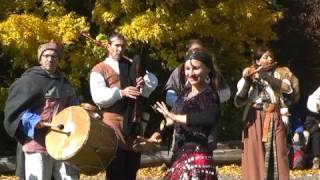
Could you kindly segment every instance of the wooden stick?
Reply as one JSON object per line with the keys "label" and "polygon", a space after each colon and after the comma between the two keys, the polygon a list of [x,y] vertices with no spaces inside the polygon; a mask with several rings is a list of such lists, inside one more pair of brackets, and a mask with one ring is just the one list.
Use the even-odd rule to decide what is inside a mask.
{"label": "wooden stick", "polygon": [[257,68],[254,68],[254,70],[247,74],[245,77],[249,77],[255,74],[256,73],[260,72],[262,70],[267,70],[272,68],[276,66],[277,64],[277,62],[275,62],[271,64],[264,67],[261,67],[261,66]]}
{"label": "wooden stick", "polygon": [[[107,45],[100,41],[95,39],[94,38],[90,36],[89,32],[80,32],[80,36],[81,35],[88,39],[92,42],[98,46],[105,48],[107,48]],[[132,63],[133,61],[132,59],[124,55],[123,56],[121,56],[127,60]]]}
{"label": "wooden stick", "polygon": [[63,130],[64,129],[64,125],[62,124],[53,125],[53,124],[45,122],[42,123],[42,124],[47,127],[52,127],[56,128],[60,130]]}

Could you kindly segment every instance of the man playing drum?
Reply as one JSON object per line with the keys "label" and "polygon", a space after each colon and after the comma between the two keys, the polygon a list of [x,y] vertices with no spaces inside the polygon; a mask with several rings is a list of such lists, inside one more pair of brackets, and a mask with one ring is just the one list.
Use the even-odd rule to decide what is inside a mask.
{"label": "man playing drum", "polygon": [[114,34],[109,37],[107,47],[108,53],[108,57],[103,61],[94,66],[90,75],[90,88],[93,101],[99,106],[103,114],[103,122],[112,127],[115,131],[119,142],[119,146],[115,157],[107,168],[107,172],[106,179],[111,180],[134,180],[136,177],[136,173],[140,165],[140,159],[141,153],[135,152],[132,148],[133,142],[138,134],[139,120],[139,114],[136,101],[139,95],[145,96],[141,94],[139,89],[143,87],[144,81],[142,77],[137,77],[135,63],[128,58],[124,58],[123,54],[125,49],[125,39],[123,35],[119,34]]}
{"label": "man playing drum", "polygon": [[[56,42],[50,42],[45,44],[40,45],[38,49],[38,59],[41,66],[36,66],[26,70],[22,76],[11,85],[4,112],[5,112],[4,126],[9,135],[16,138],[22,146],[23,154],[25,157],[25,164],[21,164],[26,173],[23,175],[27,179],[49,180],[52,176],[58,180],[72,180],[79,179],[79,172],[64,162],[53,159],[47,152],[45,144],[45,136],[48,130],[46,123],[50,123],[53,116],[65,108],[72,105],[78,104],[78,100],[75,95],[75,91],[67,80],[57,69],[58,63],[62,55],[62,49]],[[19,161],[16,163],[23,163],[23,161]]]}

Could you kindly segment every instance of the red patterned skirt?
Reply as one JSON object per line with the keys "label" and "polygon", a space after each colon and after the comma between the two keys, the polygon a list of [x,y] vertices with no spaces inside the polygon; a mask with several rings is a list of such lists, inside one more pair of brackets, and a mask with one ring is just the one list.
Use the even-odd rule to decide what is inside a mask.
{"label": "red patterned skirt", "polygon": [[164,179],[169,180],[214,180],[218,179],[215,169],[213,165],[212,154],[207,148],[200,148],[200,146],[192,143],[187,143],[189,144],[184,145],[178,153],[178,155],[175,159],[171,167],[168,171]]}

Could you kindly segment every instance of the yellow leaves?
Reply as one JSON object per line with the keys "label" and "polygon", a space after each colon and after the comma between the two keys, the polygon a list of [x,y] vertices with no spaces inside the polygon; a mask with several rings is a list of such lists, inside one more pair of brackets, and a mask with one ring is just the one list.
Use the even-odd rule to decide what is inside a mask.
{"label": "yellow leaves", "polygon": [[[201,33],[207,31],[208,29],[212,29],[212,27],[210,27],[211,23],[209,18],[208,15],[207,9],[200,8],[202,9],[197,9],[188,16],[187,17],[184,23],[183,27],[185,27],[186,32],[190,32],[191,31],[196,32],[200,34],[208,34],[206,33]],[[206,27],[200,29],[201,26]]]}
{"label": "yellow leaves", "polygon": [[115,21],[113,20],[117,17],[116,14],[114,14],[110,12],[105,12],[102,14],[102,18],[104,21],[104,23],[111,23],[113,21]]}
{"label": "yellow leaves", "polygon": [[252,10],[248,7],[246,7],[244,12],[244,16],[248,17],[247,18],[247,19],[251,20],[250,19],[253,15]]}
{"label": "yellow leaves", "polygon": [[[137,174],[137,179],[160,179],[164,177],[166,172],[165,168],[162,166],[157,166],[159,167],[140,168]],[[218,168],[218,175],[223,176],[225,176],[230,177],[225,179],[241,179],[240,170],[240,166],[231,164],[233,165],[229,165],[223,166]],[[313,179],[314,178],[319,178],[320,174],[319,170],[312,170],[306,169],[308,170],[290,170],[290,177],[293,178],[305,177]],[[101,172],[93,176],[87,176],[83,174],[80,175],[80,180],[102,179],[105,179],[105,172]],[[0,178],[10,180],[8,179],[14,180],[18,178],[12,176],[0,175]]]}
{"label": "yellow leaves", "polygon": [[54,32],[55,39],[59,40],[61,42],[68,45],[74,43],[75,39],[76,41],[80,35],[81,30],[82,31],[88,31],[89,27],[89,26],[84,17],[80,17],[78,18],[74,13],[70,13],[66,15],[61,17],[55,16],[48,19],[47,24],[49,28],[50,26],[50,31]]}
{"label": "yellow leaves", "polygon": [[[210,4],[206,1],[162,0],[148,0],[144,1],[134,0],[95,0],[97,1],[85,3],[92,5],[85,10],[91,10],[91,6],[94,4],[90,20],[94,25],[91,32],[98,33],[97,39],[106,41],[106,36],[115,31],[123,34],[129,43],[136,41],[144,43],[143,47],[150,49],[153,59],[167,61],[169,66],[175,66],[177,57],[185,51],[184,46],[190,38],[198,38],[204,41],[205,46],[216,54],[217,58],[227,66],[238,63],[244,59],[243,53],[254,47],[257,38],[267,42],[275,37],[271,27],[283,17],[282,13],[269,10],[263,1],[251,0],[231,0],[215,1]],[[42,7],[30,3],[38,0],[17,1],[3,0],[4,4],[0,2],[0,18],[7,17],[7,13],[11,15],[0,24],[0,41],[3,46],[4,52],[15,58],[20,58],[21,61],[12,61],[16,63],[27,61],[31,62],[30,58],[35,58],[36,50],[39,43],[54,39],[63,43],[66,51],[66,58],[72,65],[72,69],[80,70],[75,67],[89,68],[90,64],[82,63],[86,57],[91,62],[94,58],[98,60],[105,56],[105,49],[78,40],[80,31],[85,31],[89,30],[89,25],[84,17],[80,17],[73,13],[68,14],[64,7],[71,5],[65,1],[41,0]],[[16,8],[21,10],[17,12],[29,12],[34,14],[26,14],[16,15],[12,14]],[[75,45],[80,53],[73,52]],[[69,11],[79,7],[69,7]],[[133,47],[133,52],[141,47]]]}
{"label": "yellow leaves", "polygon": [[43,0],[43,5],[42,5],[44,9],[44,11],[48,13],[51,16],[61,16],[66,14],[66,11],[63,6],[60,6],[56,1],[48,0]]}
{"label": "yellow leaves", "polygon": [[296,177],[296,178],[305,176],[308,177],[318,177],[319,179],[320,175],[320,170],[318,169],[307,169],[303,170],[290,170],[290,177]]}
{"label": "yellow leaves", "polygon": [[273,22],[277,22],[283,18],[283,12],[279,11],[277,12],[275,12],[272,17]]}
{"label": "yellow leaves", "polygon": [[92,13],[94,21],[101,26],[104,26],[110,24],[114,22],[116,18],[118,18],[121,14],[126,13],[131,13],[140,9],[142,2],[135,0],[121,0],[120,2],[117,0],[103,1],[105,0],[99,0],[95,2],[95,7]]}
{"label": "yellow leaves", "polygon": [[[116,29],[123,34],[130,41],[141,41],[147,43],[152,47],[159,49],[165,44],[170,44],[178,42],[184,39],[189,38],[191,34],[201,38],[213,38],[217,44],[221,44],[224,51],[232,51],[236,54],[244,52],[243,42],[247,42],[251,48],[257,38],[267,41],[276,37],[271,28],[271,27],[281,15],[277,12],[271,11],[267,9],[265,4],[261,1],[249,0],[240,0],[238,1],[228,0],[219,2],[214,6],[207,6],[203,4],[196,8],[186,8],[182,6],[175,6],[175,9],[170,9],[171,6],[167,6],[166,2],[162,1],[148,1],[156,8],[150,8],[147,3],[146,10],[142,12],[133,14],[128,13],[119,23]],[[175,61],[174,55],[167,55],[170,53],[158,51],[158,56],[169,62],[170,65],[176,64],[170,60]],[[121,3],[129,3],[124,0]],[[178,5],[180,2],[176,2]]]}
{"label": "yellow leaves", "polygon": [[101,4],[97,2],[95,7],[92,13],[94,21],[100,25],[105,25],[105,24],[113,22],[113,21],[117,16],[117,14],[115,14],[109,10],[102,4]]}
{"label": "yellow leaves", "polygon": [[167,66],[172,67],[174,67],[178,65],[177,60],[176,62],[177,56],[178,55],[174,53],[176,52],[169,49],[164,49],[164,48],[160,50],[159,49],[158,55],[159,53],[160,58],[168,62]]}
{"label": "yellow leaves", "polygon": [[[162,7],[157,7],[155,13],[157,18],[168,18],[170,14],[168,13],[170,12],[166,11],[168,10]],[[147,11],[150,12],[150,10]]]}
{"label": "yellow leaves", "polygon": [[217,9],[220,11],[224,11],[225,7],[223,2],[221,2],[217,5]]}
{"label": "yellow leaves", "polygon": [[[0,41],[4,46],[4,51],[8,53],[13,55],[15,59],[19,59],[22,61],[23,59],[34,58],[36,57],[34,52],[37,48],[39,41],[49,38],[51,33],[48,31],[47,27],[40,18],[30,15],[22,14],[24,15],[16,15],[14,14],[9,16],[6,21],[0,23]],[[15,60],[14,63],[19,65],[20,61]]]}
{"label": "yellow leaves", "polygon": [[[148,44],[152,46],[161,47],[161,43],[169,43],[187,37],[191,34],[195,34],[199,37],[209,37],[217,39],[222,42],[227,41],[227,44],[241,43],[241,41],[249,36],[264,37],[261,39],[267,39],[275,37],[270,27],[274,23],[276,19],[280,17],[278,14],[267,10],[263,2],[251,0],[244,0],[236,1],[230,0],[218,2],[215,6],[207,7],[204,3],[197,8],[186,9],[180,1],[175,1],[176,5],[181,3],[181,6],[176,6],[171,10],[166,1],[153,1],[149,0],[144,6],[144,11],[132,13],[131,9],[138,9],[139,5],[135,5],[136,1],[132,0],[125,0],[117,1],[112,0],[108,1],[97,1],[94,16],[95,21],[100,25],[108,23],[116,28],[115,29],[125,35],[129,41],[140,41]],[[117,6],[120,2],[121,7]]]}
{"label": "yellow leaves", "polygon": [[121,33],[125,34],[128,40],[132,41],[137,40],[147,43],[156,44],[158,44],[167,40],[170,39],[171,29],[171,27],[169,23],[167,23],[168,13],[165,9],[158,7],[157,7],[155,11],[147,10],[144,14],[138,15],[137,15],[133,18],[132,18],[130,23],[127,23],[121,26],[119,26],[119,29]]}
{"label": "yellow leaves", "polygon": [[37,62],[36,57],[36,51],[40,43],[46,42],[52,39],[62,43],[66,45],[69,45],[77,41],[80,35],[80,31],[87,31],[89,26],[83,17],[79,19],[75,14],[71,13],[61,17],[59,16],[51,16],[47,19],[42,19],[33,15],[27,14],[23,14],[19,15],[15,14],[10,15],[6,20],[0,23],[0,42],[4,45],[3,49],[8,55],[12,55],[13,58],[12,63],[15,65],[24,67],[25,65],[28,66],[33,62]]}
{"label": "yellow leaves", "polygon": [[131,10],[135,8],[135,3],[140,3],[135,0],[121,0],[121,5],[122,9],[126,12],[130,12]]}
{"label": "yellow leaves", "polygon": [[36,0],[23,0],[25,1],[20,1],[20,2],[18,1],[17,5],[18,3],[21,7],[20,8],[24,9],[26,13],[29,9],[30,10],[33,9],[36,3]]}
{"label": "yellow leaves", "polygon": [[49,41],[50,39],[54,39],[61,42],[65,44],[70,44],[79,37],[80,31],[84,31],[88,30],[88,24],[82,16],[82,18],[78,18],[72,13],[61,17],[52,17],[47,20],[44,20],[34,16],[25,14],[19,15],[10,15],[8,19],[0,24],[0,40],[4,45],[8,45],[15,44],[18,48],[22,48],[26,46],[38,44],[40,42]]}
{"label": "yellow leaves", "polygon": [[166,172],[163,168],[162,166],[157,166],[159,167],[147,168],[143,168],[139,169],[138,173],[137,174],[138,177],[147,179],[150,178],[148,179],[155,178],[153,179],[164,177]]}
{"label": "yellow leaves", "polygon": [[223,175],[235,177],[238,179],[241,177],[240,168],[240,166],[232,164],[228,166],[217,167],[218,174]]}
{"label": "yellow leaves", "polygon": [[[17,44],[17,46],[21,47],[25,47],[26,42],[32,42],[39,41],[41,36],[41,38],[46,38],[48,34],[43,32],[47,32],[46,26],[42,27],[44,25],[42,20],[40,18],[29,15],[23,14],[25,15],[10,15],[10,17],[5,21],[1,23],[0,24],[0,41],[5,45]],[[40,31],[40,27],[43,28],[44,31]]]}

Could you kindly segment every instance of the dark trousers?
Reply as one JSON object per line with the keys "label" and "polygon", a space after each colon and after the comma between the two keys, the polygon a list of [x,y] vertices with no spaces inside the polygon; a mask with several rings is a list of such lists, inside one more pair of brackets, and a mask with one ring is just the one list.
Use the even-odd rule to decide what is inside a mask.
{"label": "dark trousers", "polygon": [[318,131],[311,134],[313,135],[311,135],[312,141],[312,147],[313,155],[316,157],[320,157],[320,131]]}
{"label": "dark trousers", "polygon": [[17,145],[16,154],[16,173],[15,171],[16,176],[20,179],[18,180],[25,180],[25,167],[24,152],[22,150],[22,146],[18,141]]}
{"label": "dark trousers", "polygon": [[140,161],[141,153],[137,153],[133,151],[127,151],[120,148],[118,148],[116,155],[116,156],[112,161],[107,168],[106,176],[106,180],[135,180],[136,178],[136,174],[138,170],[140,165]]}

